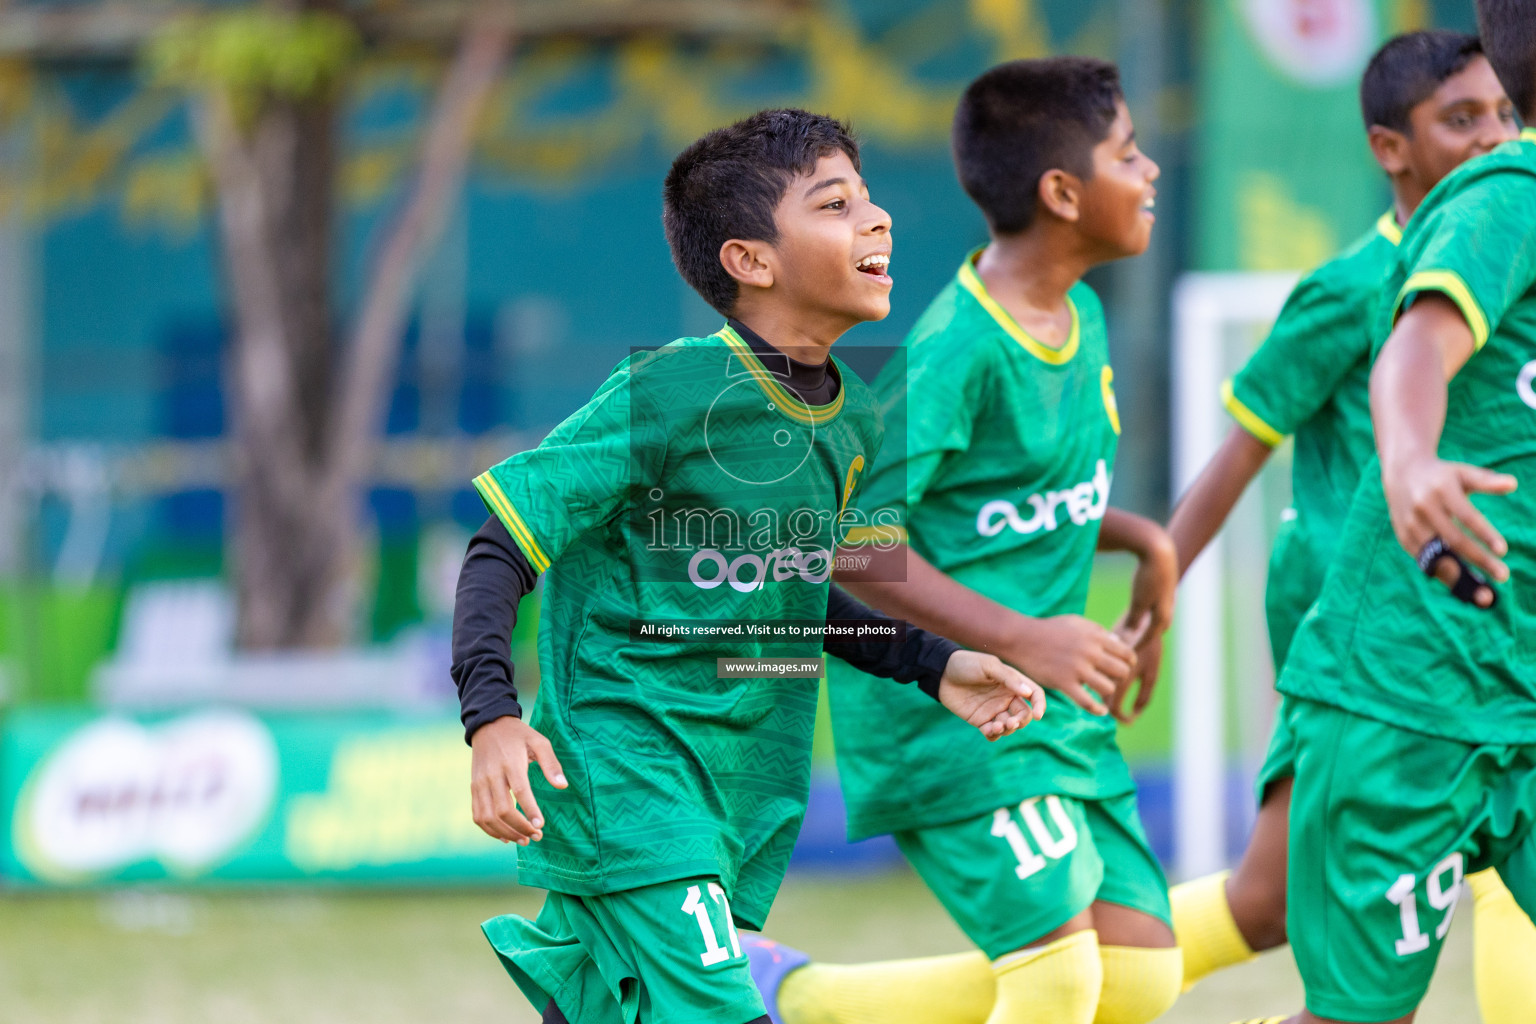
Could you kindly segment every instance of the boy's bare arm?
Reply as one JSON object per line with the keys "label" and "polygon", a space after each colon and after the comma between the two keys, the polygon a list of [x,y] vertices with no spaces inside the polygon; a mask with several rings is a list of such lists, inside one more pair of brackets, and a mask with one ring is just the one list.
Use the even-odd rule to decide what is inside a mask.
{"label": "boy's bare arm", "polygon": [[[1508,579],[1508,568],[1500,558],[1509,550],[1504,538],[1468,500],[1471,493],[1508,493],[1517,486],[1514,477],[1471,465],[1440,460],[1438,450],[1447,408],[1447,384],[1475,352],[1474,336],[1461,311],[1449,299],[1436,293],[1423,293],[1401,317],[1378,357],[1370,379],[1370,404],[1380,459],[1383,485],[1394,531],[1403,548],[1416,559],[1431,540],[1438,537],[1457,555],[1498,583]],[[1435,577],[1450,588],[1461,574],[1453,559],[1440,559]],[[1485,607],[1492,603],[1493,592],[1482,586],[1474,602]]]}
{"label": "boy's bare arm", "polygon": [[[1040,618],[1025,616],[956,582],[904,544],[884,551],[863,546],[847,553],[873,556],[862,570],[836,572],[836,582],[867,604],[950,639],[966,648],[992,653],[1042,685],[1060,692],[1093,714],[1107,714],[1105,703],[1130,676],[1136,657],[1130,645],[1105,628],[1081,616],[1068,615]],[[838,559],[844,564],[853,564],[855,559]]]}
{"label": "boy's bare arm", "polygon": [[1153,520],[1118,509],[1108,508],[1103,518],[1097,547],[1102,551],[1123,551],[1135,555],[1139,562],[1133,585],[1131,606],[1123,621],[1124,633],[1134,644],[1144,637],[1161,634],[1171,622],[1178,576],[1176,551],[1169,534]]}
{"label": "boy's bare arm", "polygon": [[1217,533],[1246,488],[1258,474],[1273,450],[1240,426],[1233,426],[1220,447],[1176,506],[1167,527],[1177,552],[1177,568],[1179,579]]}
{"label": "boy's bare arm", "polygon": [[[1167,532],[1153,520],[1110,507],[1102,520],[1098,544],[1100,550],[1130,552],[1138,558],[1138,566],[1133,579],[1130,605],[1115,627],[1115,632],[1135,648],[1137,661],[1133,674],[1110,701],[1110,711],[1122,722],[1133,722],[1150,702],[1160,671],[1163,634],[1171,623],[1178,580],[1177,552]],[[1133,688],[1139,690],[1130,711],[1125,711],[1125,700]]]}

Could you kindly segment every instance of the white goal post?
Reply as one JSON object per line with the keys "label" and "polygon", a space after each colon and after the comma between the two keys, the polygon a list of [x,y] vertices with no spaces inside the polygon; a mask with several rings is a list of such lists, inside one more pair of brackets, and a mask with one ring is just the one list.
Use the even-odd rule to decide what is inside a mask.
{"label": "white goal post", "polygon": [[[1233,598],[1228,562],[1229,523],[1192,565],[1181,585],[1174,626],[1177,660],[1173,738],[1173,792],[1175,875],[1180,878],[1195,878],[1226,867],[1228,751],[1228,610]],[[1184,274],[1175,285],[1173,301],[1171,440],[1172,494],[1182,495],[1220,445],[1232,422],[1220,403],[1220,386],[1269,328],[1298,278],[1294,273],[1195,273]],[[1267,641],[1259,636],[1264,658],[1268,659]]]}

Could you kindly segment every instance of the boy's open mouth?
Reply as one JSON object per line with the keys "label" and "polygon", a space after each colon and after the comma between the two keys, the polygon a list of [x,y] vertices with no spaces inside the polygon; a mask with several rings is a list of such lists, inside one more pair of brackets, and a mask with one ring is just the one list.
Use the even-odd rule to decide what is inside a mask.
{"label": "boy's open mouth", "polygon": [[874,276],[886,276],[890,258],[889,254],[872,254],[859,261],[855,266],[858,271]]}

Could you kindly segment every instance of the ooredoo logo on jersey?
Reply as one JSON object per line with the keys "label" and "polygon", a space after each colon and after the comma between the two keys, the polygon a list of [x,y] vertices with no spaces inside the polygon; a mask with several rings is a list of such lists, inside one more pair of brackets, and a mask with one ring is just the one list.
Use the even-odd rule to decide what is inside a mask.
{"label": "ooredoo logo on jersey", "polygon": [[1516,391],[1523,403],[1536,410],[1536,387],[1532,387],[1536,380],[1536,359],[1525,364],[1517,376],[1516,385]]}
{"label": "ooredoo logo on jersey", "polygon": [[707,548],[695,552],[688,563],[688,575],[691,582],[699,588],[709,590],[726,583],[734,590],[744,593],[762,589],[766,581],[783,582],[798,579],[815,584],[825,583],[830,577],[834,564],[832,550],[825,548],[804,550],[794,547],[784,547],[761,556],[748,552],[731,558],[717,549]]}
{"label": "ooredoo logo on jersey", "polygon": [[[1044,491],[1028,496],[1024,503],[1031,510],[1027,518],[1014,502],[1004,499],[991,500],[980,508],[976,520],[976,530],[981,537],[995,537],[1006,528],[1023,535],[1054,531],[1065,522],[1080,526],[1103,518],[1107,505],[1111,478],[1105,460],[1099,458],[1092,479],[1061,489]],[[1058,514],[1064,507],[1066,513],[1065,520]]]}

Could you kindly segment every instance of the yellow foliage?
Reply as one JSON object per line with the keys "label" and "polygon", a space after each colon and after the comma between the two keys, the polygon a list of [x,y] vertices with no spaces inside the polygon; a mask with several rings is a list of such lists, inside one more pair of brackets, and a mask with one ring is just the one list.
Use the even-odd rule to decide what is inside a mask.
{"label": "yellow foliage", "polygon": [[173,227],[183,232],[192,232],[198,225],[209,197],[209,185],[203,163],[191,152],[141,159],[129,165],[123,187],[123,208],[125,216],[132,223],[152,222]]}
{"label": "yellow foliage", "polygon": [[1338,248],[1335,234],[1321,211],[1303,204],[1291,195],[1283,179],[1270,173],[1254,171],[1246,174],[1238,189],[1240,262],[1243,269],[1264,271],[1309,269],[1327,260]]}
{"label": "yellow foliage", "polygon": [[994,35],[996,60],[1000,61],[1042,57],[1050,54],[1049,37],[1039,19],[1034,0],[969,0],[971,18],[980,27]]}
{"label": "yellow foliage", "polygon": [[[578,41],[556,40],[522,49],[491,99],[477,137],[476,164],[492,173],[561,190],[635,152],[651,137],[673,150],[711,129],[766,105],[801,106],[849,119],[862,138],[896,146],[929,147],[946,142],[954,101],[963,82],[928,82],[914,71],[921,61],[970,34],[982,36],[1000,59],[1044,54],[1053,49],[1035,0],[968,0],[968,18],[948,18],[948,4],[929,4],[873,39],[842,6],[830,2],[785,28],[781,41],[804,66],[800,83],[768,96],[759,88],[765,50],[735,43],[701,46],[663,37],[626,39],[606,51]],[[186,92],[222,87],[248,112],[265,91],[295,96],[345,79],[355,103],[384,90],[432,88],[441,68],[418,61],[355,64],[359,44],[352,29],[333,19],[297,18],[246,7],[182,21],[152,46],[145,59],[156,81],[176,88],[143,88],[99,124],[81,126],[63,94],[39,78],[25,94],[7,88],[16,69],[0,62],[0,130],[8,113],[30,122],[31,148],[26,167],[0,168],[0,201],[44,217],[99,201],[116,189],[126,216],[138,221],[164,218],[180,230],[194,204],[206,205],[209,193],[180,161],[195,158],[195,149],[135,155],[135,143],[177,109]],[[404,134],[349,151],[341,166],[341,194],[350,202],[374,202],[393,188],[414,153],[414,138]],[[533,114],[553,93],[590,68],[611,51],[612,96],[601,106],[567,114]],[[1097,19],[1084,33],[1102,33],[1106,23]],[[1084,38],[1064,44],[1081,51]],[[16,114],[6,103],[27,105]]]}
{"label": "yellow foliage", "polygon": [[1432,27],[1433,19],[1428,0],[1393,0],[1388,5],[1387,15],[1389,35],[1393,35]]}

